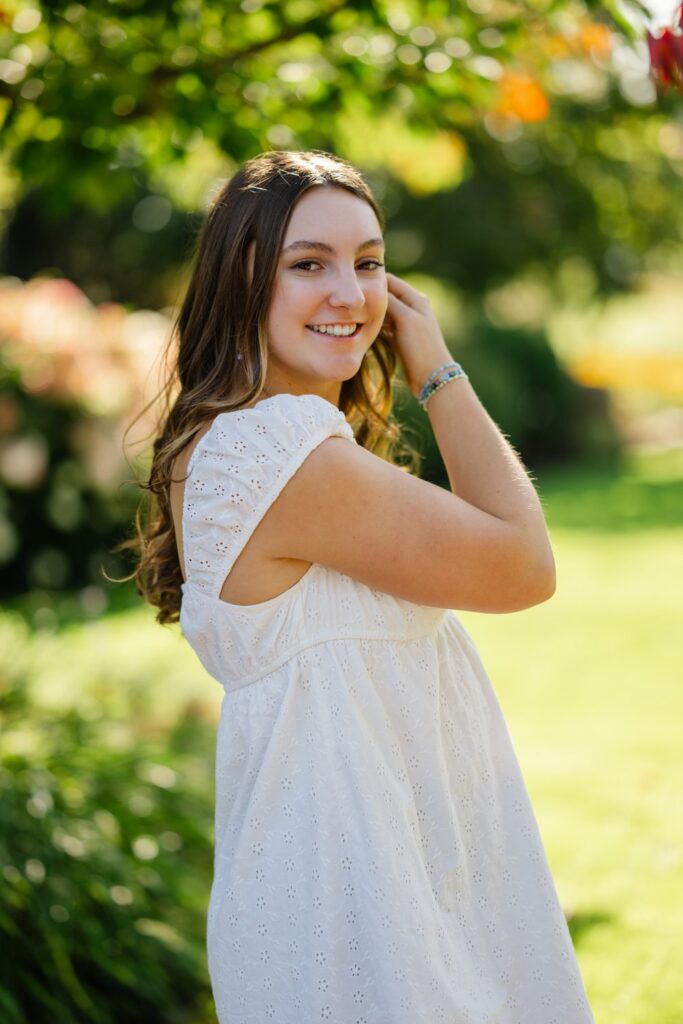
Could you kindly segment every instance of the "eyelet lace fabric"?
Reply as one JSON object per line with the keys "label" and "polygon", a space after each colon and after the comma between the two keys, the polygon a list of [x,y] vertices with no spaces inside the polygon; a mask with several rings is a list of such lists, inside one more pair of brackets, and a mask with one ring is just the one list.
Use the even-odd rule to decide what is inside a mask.
{"label": "eyelet lace fabric", "polygon": [[309,453],[329,435],[355,439],[340,409],[318,396],[280,394],[247,409],[219,415],[194,450],[185,487],[183,534],[187,576],[181,607],[181,630],[206,668],[225,689],[216,744],[215,857],[207,923],[208,964],[219,1024],[505,1024],[590,1024],[594,1021],[526,787],[495,692],[469,635],[454,612],[403,601],[315,563],[290,590],[257,605],[237,606],[219,600],[222,583],[264,514]]}

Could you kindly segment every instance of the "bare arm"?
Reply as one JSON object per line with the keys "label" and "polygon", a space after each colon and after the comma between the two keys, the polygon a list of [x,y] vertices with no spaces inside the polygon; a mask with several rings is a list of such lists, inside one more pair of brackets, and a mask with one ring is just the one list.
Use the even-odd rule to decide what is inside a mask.
{"label": "bare arm", "polygon": [[427,404],[427,410],[447,471],[452,491],[470,504],[508,523],[519,531],[520,537],[528,547],[529,557],[550,571],[555,567],[552,550],[540,501],[530,478],[517,454],[486,411],[468,380],[458,379],[447,384],[432,396]]}
{"label": "bare arm", "polygon": [[[538,572],[541,588],[547,587],[551,596],[555,586],[555,563],[541,504],[532,482],[520,458],[483,406],[468,379],[459,378],[446,384],[430,397],[426,408],[447,472],[452,491],[466,502],[506,523],[517,533],[529,572]],[[448,349],[427,297],[393,275],[387,274],[390,289],[388,315],[392,316],[392,327],[411,391],[416,397],[424,382],[436,368],[453,359]]]}

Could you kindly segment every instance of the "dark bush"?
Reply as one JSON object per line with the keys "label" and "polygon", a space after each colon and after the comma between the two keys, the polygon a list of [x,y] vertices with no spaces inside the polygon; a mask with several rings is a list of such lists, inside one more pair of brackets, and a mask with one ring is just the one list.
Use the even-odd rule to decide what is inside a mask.
{"label": "dark bush", "polygon": [[[612,422],[604,392],[583,387],[575,382],[560,365],[544,333],[516,328],[499,328],[482,319],[476,322],[461,342],[451,345],[454,360],[461,362],[486,410],[521,455],[526,465],[531,468],[552,462],[559,463],[577,458],[596,458],[610,462],[619,451],[618,435]],[[403,416],[422,438],[420,447],[424,453],[423,478],[447,485],[445,468],[437,446],[420,410],[412,402],[403,411]],[[445,387],[458,387],[456,380]]]}

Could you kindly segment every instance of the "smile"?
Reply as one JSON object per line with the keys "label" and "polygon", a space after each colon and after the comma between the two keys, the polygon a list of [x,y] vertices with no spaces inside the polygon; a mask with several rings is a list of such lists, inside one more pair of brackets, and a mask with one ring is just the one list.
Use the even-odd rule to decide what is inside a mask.
{"label": "smile", "polygon": [[334,325],[330,324],[322,325],[306,325],[308,329],[315,333],[338,338],[351,338],[357,336],[361,329],[363,324],[356,324]]}

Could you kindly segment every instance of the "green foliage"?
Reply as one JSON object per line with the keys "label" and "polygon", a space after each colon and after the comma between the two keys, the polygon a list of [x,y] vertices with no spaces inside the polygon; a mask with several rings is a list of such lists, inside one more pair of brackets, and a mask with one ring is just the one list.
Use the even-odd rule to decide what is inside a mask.
{"label": "green foliage", "polygon": [[671,127],[653,111],[646,125],[643,114],[610,108],[597,110],[591,117],[567,106],[546,122],[530,125],[512,139],[495,142],[476,130],[467,136],[471,171],[456,189],[418,198],[396,188],[391,191],[392,218],[397,228],[397,245],[388,250],[400,273],[418,264],[422,273],[455,283],[468,298],[477,298],[511,278],[531,273],[563,299],[559,279],[565,267],[578,264],[587,280],[588,296],[629,290],[644,272],[680,268],[680,241],[683,234],[683,206],[670,197],[680,186],[680,162],[672,163],[662,151]]}
{"label": "green foliage", "polygon": [[566,458],[577,453],[582,447],[576,435],[580,406],[580,389],[560,366],[543,333],[511,328],[499,328],[480,320],[475,326],[467,343],[463,347],[463,356],[474,387],[483,404],[503,431],[531,463]]}
{"label": "green foliage", "polygon": [[[180,216],[203,209],[216,184],[245,159],[270,148],[321,148],[349,157],[363,167],[394,207],[390,212],[400,223],[404,212],[427,249],[423,268],[477,294],[526,265],[553,276],[571,256],[583,260],[599,291],[629,288],[643,271],[679,265],[683,219],[680,201],[681,131],[676,95],[657,96],[643,53],[642,4],[559,0],[543,7],[495,4],[480,13],[465,5],[449,10],[438,0],[416,4],[308,2],[297,0],[161,5],[152,0],[127,5],[34,2],[35,16],[15,19],[18,27],[0,47],[7,66],[0,88],[4,173],[0,164],[0,212],[18,203],[5,244],[4,271],[28,276],[51,265],[95,294],[148,306],[175,301],[172,282],[187,253]],[[151,296],[136,292],[133,252],[139,266],[152,259],[157,275],[141,273]],[[122,254],[121,278],[110,264],[114,252]],[[428,196],[434,201],[411,212],[412,200]],[[98,238],[98,220],[114,211]]]}
{"label": "green foliage", "polygon": [[[449,344],[455,360],[461,362],[487,412],[520,454],[526,465],[532,469],[550,462],[560,463],[578,457],[614,462],[619,452],[620,443],[603,390],[582,387],[572,380],[558,361],[543,332],[511,328],[500,328],[483,319],[475,319],[455,342],[449,333]],[[420,436],[419,447],[423,454],[421,477],[444,486],[449,486],[446,471],[434,434],[426,425],[424,415],[411,403],[398,405],[401,419]],[[457,387],[457,381],[445,386]]]}
{"label": "green foliage", "polygon": [[113,714],[116,699],[105,678],[92,681],[78,705],[57,713],[33,701],[29,631],[15,618],[4,617],[0,625],[4,657],[0,672],[0,860],[3,881],[0,899],[0,942],[11,954],[0,961],[0,1015],[6,1024],[142,1022],[164,1024],[213,1019],[205,956],[205,916],[212,866],[212,764],[205,753],[213,744],[212,729],[189,709],[169,731],[160,733],[153,720],[129,699],[123,717]]}

